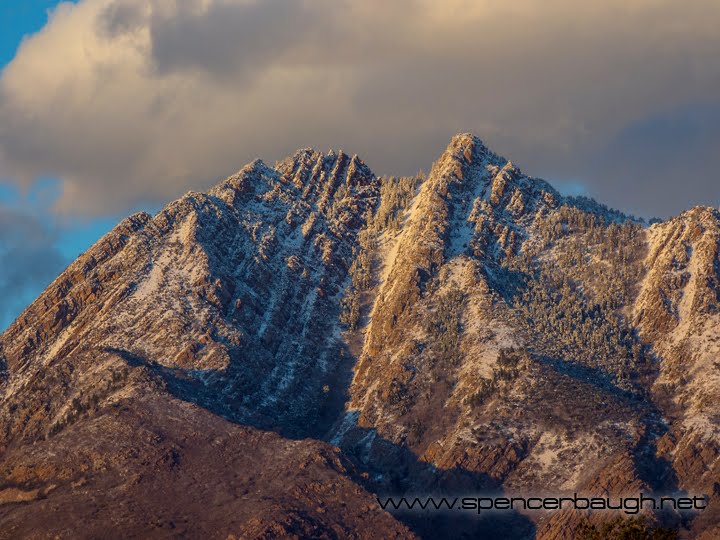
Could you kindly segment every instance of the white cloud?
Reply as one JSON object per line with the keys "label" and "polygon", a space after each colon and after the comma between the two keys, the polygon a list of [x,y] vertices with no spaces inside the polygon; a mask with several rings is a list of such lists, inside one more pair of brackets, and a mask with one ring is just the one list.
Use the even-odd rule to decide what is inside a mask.
{"label": "white cloud", "polygon": [[[267,0],[263,2],[218,0],[87,0],[59,6],[43,31],[27,39],[0,79],[0,174],[22,183],[40,175],[59,175],[64,182],[59,211],[97,213],[120,210],[145,200],[167,200],[191,188],[204,188],[258,155],[272,161],[301,146],[338,147],[361,154],[376,172],[412,172],[431,163],[454,131],[473,130],[530,172],[580,178],[606,201],[622,204],[623,197],[613,183],[603,183],[598,159],[615,146],[617,136],[631,146],[625,127],[694,103],[716,104],[720,77],[719,36],[720,5],[712,1],[614,0],[578,3],[567,0],[532,1],[406,0],[397,1]],[[666,199],[656,188],[641,211],[675,211],[682,201]],[[714,196],[703,167],[694,176],[695,200]]]}

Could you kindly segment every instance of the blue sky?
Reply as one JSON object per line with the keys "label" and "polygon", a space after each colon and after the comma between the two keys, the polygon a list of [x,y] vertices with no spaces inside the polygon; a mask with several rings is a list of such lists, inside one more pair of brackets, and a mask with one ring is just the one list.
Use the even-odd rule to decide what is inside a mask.
{"label": "blue sky", "polygon": [[0,3],[0,66],[7,64],[14,56],[17,48],[25,35],[39,31],[47,23],[47,10],[57,5],[60,2],[45,0],[5,0]]}

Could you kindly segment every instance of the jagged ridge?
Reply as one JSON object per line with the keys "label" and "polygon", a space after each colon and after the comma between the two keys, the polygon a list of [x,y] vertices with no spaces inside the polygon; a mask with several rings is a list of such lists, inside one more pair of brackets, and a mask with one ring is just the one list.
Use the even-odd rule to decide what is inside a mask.
{"label": "jagged ridge", "polygon": [[[544,181],[527,176],[472,135],[455,136],[426,179],[379,179],[357,156],[304,149],[272,168],[257,160],[206,193],[190,193],[155,215],[132,215],[72,264],[0,338],[0,357],[7,366],[0,415],[6,468],[26,444],[86,431],[95,418],[109,418],[148,399],[188,401],[231,421],[277,431],[288,437],[323,437],[339,446],[370,474],[365,485],[376,492],[432,490],[581,491],[592,494],[683,489],[712,494],[718,471],[716,331],[718,299],[718,211],[699,208],[652,227],[587,199],[564,197]],[[491,534],[568,539],[582,516],[559,512],[532,523],[516,515]],[[438,523],[412,523],[417,532],[436,534]],[[30,475],[25,486],[63,480]],[[696,532],[717,530],[714,522],[697,520]],[[467,526],[490,534],[483,520]],[[316,530],[332,526],[330,516]]]}

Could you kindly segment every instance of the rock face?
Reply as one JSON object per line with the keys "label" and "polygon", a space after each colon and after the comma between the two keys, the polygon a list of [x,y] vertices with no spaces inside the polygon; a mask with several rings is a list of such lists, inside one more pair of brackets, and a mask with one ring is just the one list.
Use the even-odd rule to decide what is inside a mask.
{"label": "rock face", "polygon": [[[384,513],[373,494],[494,493],[611,495],[683,492],[709,496],[709,508],[698,515],[649,514],[645,527],[670,527],[688,537],[713,538],[720,533],[720,363],[720,257],[720,212],[700,207],[652,226],[584,198],[564,197],[545,182],[529,177],[471,135],[457,135],[426,177],[378,179],[357,156],[303,150],[272,168],[257,160],[206,193],[190,193],[153,216],[142,213],[127,218],[70,266],[0,337],[0,525],[9,537],[99,536],[110,527],[126,536],[231,537],[397,537],[482,534],[511,538],[573,539],[581,524],[607,521],[608,514],[564,512],[507,515],[502,519],[471,519]],[[72,527],[81,521],[89,525],[80,533]]]}

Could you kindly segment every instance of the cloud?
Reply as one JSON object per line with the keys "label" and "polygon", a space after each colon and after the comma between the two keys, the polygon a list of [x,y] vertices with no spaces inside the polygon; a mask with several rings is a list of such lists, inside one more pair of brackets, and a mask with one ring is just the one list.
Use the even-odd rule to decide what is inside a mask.
{"label": "cloud", "polygon": [[699,104],[691,106],[686,106],[644,118],[625,127],[598,152],[594,160],[592,172],[598,194],[607,199],[621,199],[624,206],[631,211],[641,212],[648,209],[647,203],[649,198],[657,215],[666,215],[675,213],[692,205],[720,206],[720,104]]}
{"label": "cloud", "polygon": [[[690,161],[684,153],[704,145],[682,145],[661,160],[653,159],[652,133],[632,127],[647,125],[661,133],[673,127],[653,119],[690,114],[685,134],[691,129],[693,104],[715,108],[720,80],[719,34],[720,4],[709,0],[680,3],[670,0],[609,0],[605,2],[458,0],[413,0],[352,2],[345,0],[83,0],[76,5],[60,4],[43,30],[25,41],[0,78],[0,175],[25,184],[41,174],[61,176],[64,187],[57,211],[90,214],[121,211],[142,201],[165,201],[187,190],[207,187],[253,158],[278,159],[302,146],[337,147],[360,154],[377,173],[410,173],[430,165],[455,131],[473,131],[532,174],[576,179],[606,202],[650,214],[677,212],[692,202],[718,203],[712,185],[717,163],[702,152],[694,153],[691,190],[678,195],[676,175],[663,173]],[[669,185],[627,199],[628,177],[638,189],[661,182]]]}
{"label": "cloud", "polygon": [[[199,11],[190,4],[181,4],[175,9],[153,11],[149,21],[152,66],[162,75],[185,70],[194,70],[205,72],[229,83],[233,83],[251,77],[254,72],[275,62],[296,45],[310,41],[312,37],[328,29],[327,23],[330,16],[326,13],[321,17],[297,0],[266,0],[261,3],[240,3],[212,2]],[[326,3],[325,7],[329,12],[334,4]]]}
{"label": "cloud", "polygon": [[0,205],[0,331],[4,330],[28,303],[48,284],[53,280],[66,265],[67,261],[57,246],[58,237],[53,229],[31,214]]}

